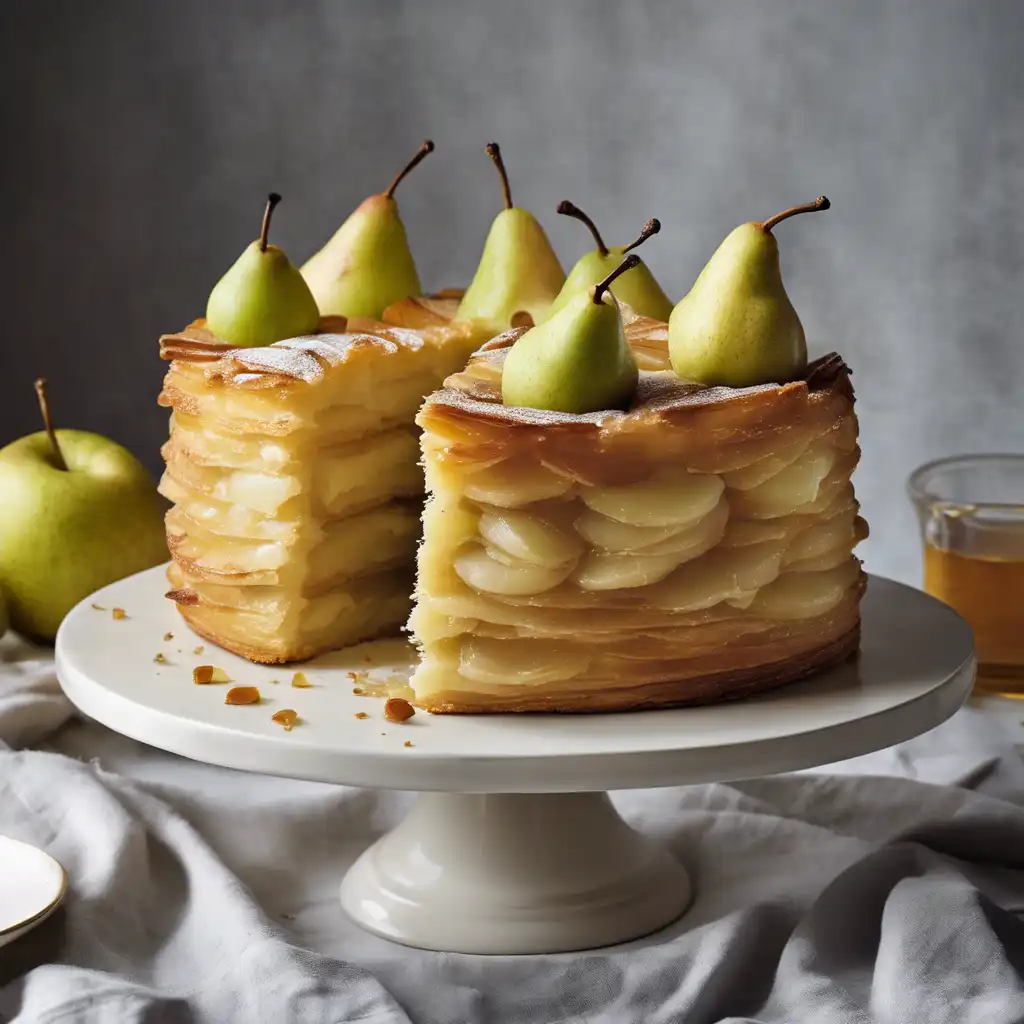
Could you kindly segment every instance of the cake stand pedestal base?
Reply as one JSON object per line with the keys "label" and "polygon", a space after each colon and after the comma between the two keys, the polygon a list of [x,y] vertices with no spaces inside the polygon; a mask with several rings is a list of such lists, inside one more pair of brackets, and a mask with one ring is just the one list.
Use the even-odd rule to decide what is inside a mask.
{"label": "cake stand pedestal base", "polygon": [[551,794],[422,793],[404,820],[363,854],[346,875],[341,886],[342,908],[362,927],[388,939],[421,948],[468,953],[553,953],[613,944],[648,934],[676,920],[689,906],[692,891],[686,871],[660,844],[637,833],[622,820],[605,792]]}
{"label": "cake stand pedestal base", "polygon": [[[688,908],[692,890],[685,870],[659,843],[634,831],[619,817],[606,791],[694,784],[763,775],[822,765],[899,743],[940,724],[956,711],[970,692],[976,669],[971,630],[950,608],[919,591],[872,576],[863,604],[860,654],[815,676],[751,699],[709,706],[599,715],[417,715],[401,725],[385,720],[382,703],[353,693],[353,680],[368,673],[387,680],[411,672],[414,652],[400,639],[383,640],[324,655],[301,666],[311,685],[300,690],[283,685],[281,666],[252,664],[219,649],[200,649],[165,597],[165,569],[159,566],[105,587],[68,613],[56,638],[56,672],[67,695],[84,713],[127,736],[194,759],[256,773],[421,794],[405,820],[360,857],[341,883],[341,902],[350,917],[375,934],[409,945],[454,953],[535,954],[597,947],[634,939],[670,924]],[[201,655],[236,681],[260,688],[261,701],[249,706],[226,706],[223,686],[194,686],[191,674]],[[283,707],[298,713],[298,726],[286,733],[272,718]],[[116,621],[107,610],[117,606],[129,613]]]}

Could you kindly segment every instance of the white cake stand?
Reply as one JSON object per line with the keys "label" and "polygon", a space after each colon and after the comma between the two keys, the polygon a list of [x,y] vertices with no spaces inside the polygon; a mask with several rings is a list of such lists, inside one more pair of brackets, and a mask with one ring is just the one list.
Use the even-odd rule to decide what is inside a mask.
{"label": "white cake stand", "polygon": [[[342,907],[364,928],[390,939],[422,948],[477,953],[542,953],[594,947],[635,938],[670,923],[690,905],[691,887],[683,867],[659,844],[633,831],[617,814],[605,791],[740,778],[816,766],[892,745],[937,726],[957,710],[969,693],[975,670],[971,631],[951,609],[914,589],[873,577],[865,600],[863,644],[859,660],[758,698],[711,707],[589,716],[416,716],[404,725],[385,721],[381,701],[354,695],[352,673],[370,672],[374,679],[408,673],[413,657],[404,641],[381,641],[325,656],[301,667],[313,687],[291,688],[292,669],[253,665],[194,637],[165,598],[163,568],[156,568],[104,588],[69,613],[56,640],[57,673],[68,696],[88,715],[130,737],[191,758],[237,769],[367,787],[413,790],[423,793],[405,820],[363,854],[341,882]],[[198,663],[221,666],[236,684],[258,685],[263,698],[257,706],[226,706],[226,684],[193,685],[191,671]],[[295,709],[302,721],[289,733],[271,721],[273,711]],[[114,620],[112,608],[124,608],[127,618]]]}

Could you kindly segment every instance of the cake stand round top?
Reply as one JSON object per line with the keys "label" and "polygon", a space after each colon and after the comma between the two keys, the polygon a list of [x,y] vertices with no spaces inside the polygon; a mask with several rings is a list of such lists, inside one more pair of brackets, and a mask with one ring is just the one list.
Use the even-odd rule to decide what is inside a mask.
{"label": "cake stand round top", "polygon": [[[774,773],[829,763],[906,740],[941,723],[958,709],[969,693],[975,670],[971,630],[951,609],[921,592],[882,578],[872,577],[863,606],[863,638],[859,657],[814,677],[747,700],[711,706],[613,714],[436,716],[421,712],[402,725],[384,720],[383,702],[353,693],[365,676],[381,680],[411,671],[413,653],[403,640],[380,641],[329,654],[300,666],[256,666],[192,635],[166,598],[162,566],[108,586],[74,608],[61,627],[56,644],[56,670],[66,693],[85,714],[130,737],[191,758],[243,770],[368,787],[461,792],[575,792],[685,784]],[[257,685],[263,698],[258,704],[231,707],[223,702],[228,685]],[[210,663],[226,671],[231,684],[194,685],[192,668]],[[274,712],[294,709],[301,720],[289,733],[271,720]],[[290,684],[298,668],[312,685],[299,689]]]}

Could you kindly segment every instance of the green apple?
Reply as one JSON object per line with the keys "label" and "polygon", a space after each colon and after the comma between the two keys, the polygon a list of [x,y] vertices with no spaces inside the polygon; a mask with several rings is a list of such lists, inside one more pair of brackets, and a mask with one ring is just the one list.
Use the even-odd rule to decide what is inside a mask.
{"label": "green apple", "polygon": [[[66,613],[77,603],[102,586],[168,559],[163,520],[164,505],[145,467],[124,447],[102,436],[78,430],[62,429],[49,436],[45,430],[14,441],[0,451],[0,581],[7,598],[12,628],[31,636],[51,640]],[[51,439],[54,435],[60,450],[56,452]]]}

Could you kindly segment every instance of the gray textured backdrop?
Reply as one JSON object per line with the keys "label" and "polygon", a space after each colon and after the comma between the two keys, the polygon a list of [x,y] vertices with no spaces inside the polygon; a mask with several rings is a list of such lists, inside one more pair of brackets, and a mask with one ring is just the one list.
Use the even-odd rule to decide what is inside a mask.
{"label": "gray textured backdrop", "polygon": [[499,198],[495,176],[480,147],[492,137],[503,145],[517,202],[540,213],[568,267],[586,242],[579,226],[552,213],[559,198],[570,197],[593,214],[610,239],[626,239],[652,214],[665,228],[644,250],[673,299],[685,291],[722,236],[735,225],[826,192],[834,210],[779,229],[787,281],[814,350],[839,349],[855,370],[865,454],[857,482],[874,536],[862,547],[870,569],[914,580],[920,561],[902,479],[917,462],[960,449],[1024,449],[1024,419],[1019,410],[1024,221],[1024,5],[978,2],[820,3],[461,2],[136,2],[54,3],[4,4],[0,17],[0,103],[3,111],[2,204],[4,399],[0,406],[0,442],[36,428],[32,378],[49,374],[61,422],[115,436],[156,468],[166,417],[153,404],[161,376],[155,337],[202,313],[209,288],[256,232],[264,194],[273,187],[285,195],[273,234],[297,262],[309,255],[365,194],[380,190],[426,134],[439,148],[399,193],[425,285],[467,284]]}

